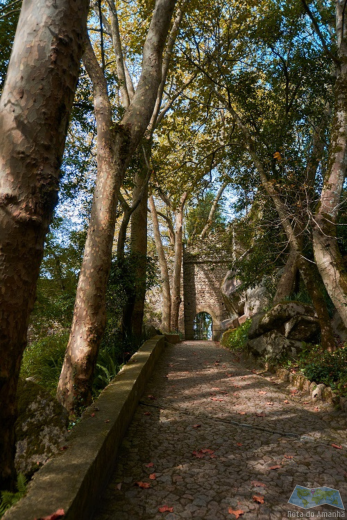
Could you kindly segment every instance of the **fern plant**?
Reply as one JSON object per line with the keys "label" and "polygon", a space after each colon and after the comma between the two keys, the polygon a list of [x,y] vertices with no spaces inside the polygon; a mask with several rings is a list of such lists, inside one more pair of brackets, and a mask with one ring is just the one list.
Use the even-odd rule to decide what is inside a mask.
{"label": "fern plant", "polygon": [[0,515],[0,519],[4,515],[6,511],[20,500],[24,496],[26,492],[27,482],[26,477],[20,472],[17,477],[16,487],[18,491],[14,492],[5,491],[1,492]]}

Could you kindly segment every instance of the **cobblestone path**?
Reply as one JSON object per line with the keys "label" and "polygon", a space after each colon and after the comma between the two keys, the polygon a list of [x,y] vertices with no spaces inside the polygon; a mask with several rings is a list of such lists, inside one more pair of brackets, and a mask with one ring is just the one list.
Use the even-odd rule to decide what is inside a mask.
{"label": "cobblestone path", "polygon": [[[241,520],[294,518],[304,510],[287,504],[296,484],[310,488],[325,486],[339,490],[344,503],[347,508],[347,415],[333,410],[331,405],[312,403],[309,397],[291,389],[286,384],[277,382],[275,377],[262,377],[238,364],[232,353],[213,342],[184,342],[167,348],[150,381],[122,446],[112,480],[100,500],[100,508],[93,520],[160,520],[190,519],[219,520],[240,518]],[[330,505],[309,510],[310,518],[324,518],[323,513],[331,514],[340,511]],[[168,512],[159,512],[166,505]]]}

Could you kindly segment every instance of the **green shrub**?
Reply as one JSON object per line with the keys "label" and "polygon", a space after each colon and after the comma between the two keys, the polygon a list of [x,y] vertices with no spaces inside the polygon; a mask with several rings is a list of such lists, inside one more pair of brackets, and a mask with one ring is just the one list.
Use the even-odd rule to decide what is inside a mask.
{"label": "green shrub", "polygon": [[21,377],[26,378],[30,377],[34,378],[35,382],[43,386],[53,395],[55,394],[64,358],[66,348],[69,336],[69,332],[65,332],[58,334],[54,334],[34,342],[25,349],[21,369]]}
{"label": "green shrub", "polygon": [[321,347],[317,346],[310,349],[304,349],[298,360],[298,367],[309,380],[314,381],[318,384],[322,383],[335,389],[343,394],[347,394],[347,347],[339,347],[336,351],[331,353],[326,351],[322,352]]}
{"label": "green shrub", "polygon": [[17,477],[17,481],[16,486],[18,491],[13,493],[14,492],[5,491],[1,492],[0,511],[0,519],[4,515],[7,510],[15,504],[25,495],[26,491],[26,486],[27,484],[25,476],[20,472]]}
{"label": "green shrub", "polygon": [[239,327],[230,331],[226,331],[223,335],[221,343],[225,346],[233,350],[240,350],[244,349],[246,344],[248,340],[248,332],[251,325],[251,320],[247,320],[246,322]]}

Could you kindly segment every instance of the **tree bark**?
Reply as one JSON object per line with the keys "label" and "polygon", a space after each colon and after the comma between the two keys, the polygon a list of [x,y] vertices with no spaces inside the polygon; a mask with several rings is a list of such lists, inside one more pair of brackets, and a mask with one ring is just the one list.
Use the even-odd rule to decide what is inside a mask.
{"label": "tree bark", "polygon": [[214,217],[215,214],[218,206],[219,201],[228,183],[226,181],[220,188],[212,204],[206,225],[204,227],[200,235],[200,238],[203,239],[206,237],[207,233],[212,225]]}
{"label": "tree bark", "polygon": [[148,180],[142,172],[135,175],[135,186],[133,194],[134,202],[142,194],[141,200],[137,208],[133,213],[131,219],[131,240],[130,244],[131,250],[131,254],[136,258],[135,278],[136,282],[135,284],[136,290],[131,312],[130,325],[133,338],[142,338],[142,331],[146,290],[147,254],[147,226],[148,220],[147,216],[148,186]]}
{"label": "tree bark", "polygon": [[347,274],[338,245],[336,237],[336,225],[341,199],[341,195],[346,174],[347,158],[347,19],[343,2],[336,2],[336,26],[338,49],[338,61],[336,68],[335,100],[334,113],[331,132],[330,148],[327,172],[324,182],[319,205],[313,223],[313,239],[315,259],[328,293],[344,323],[347,327]]}
{"label": "tree bark", "polygon": [[297,253],[295,250],[291,249],[286,263],[284,267],[283,273],[278,283],[276,293],[273,302],[274,306],[275,305],[286,298],[292,293],[295,282],[297,270]]}
{"label": "tree bark", "polygon": [[153,196],[149,196],[149,203],[151,212],[153,227],[153,231],[158,257],[162,283],[162,320],[161,327],[163,332],[170,332],[171,318],[171,299],[170,282],[168,268],[164,250],[161,238],[158,217]]}
{"label": "tree bark", "polygon": [[181,274],[183,250],[183,213],[184,207],[187,197],[187,192],[184,192],[180,200],[180,204],[176,211],[175,226],[175,235],[174,258],[174,267],[172,287],[171,324],[171,329],[174,331],[178,331],[179,311],[181,300]]}
{"label": "tree bark", "polygon": [[27,342],[28,319],[35,300],[36,285],[43,253],[44,241],[57,199],[59,176],[67,129],[79,72],[88,7],[88,0],[62,0],[58,3],[39,0],[35,2],[24,0],[21,11],[4,88],[0,103],[0,244],[0,277],[1,283],[0,304],[0,355],[1,359],[0,378],[0,489],[8,488],[14,480],[14,424],[16,417],[16,392],[22,354]]}
{"label": "tree bark", "polygon": [[[98,100],[95,109],[98,131],[98,176],[86,246],[77,291],[72,328],[57,391],[58,400],[72,413],[80,411],[81,407],[91,402],[91,388],[94,369],[101,339],[105,326],[105,293],[111,262],[111,252],[113,241],[116,198],[126,170],[135,151],[149,124],[156,101],[158,88],[161,80],[161,67],[163,50],[176,0],[157,0],[144,46],[142,70],[135,94],[128,107],[120,124],[114,125],[106,113],[106,108],[109,104],[104,77],[100,68],[93,59],[94,65],[89,67],[94,89],[94,101]],[[113,139],[112,157],[108,143]],[[111,154],[108,160],[102,156],[105,152]],[[99,179],[99,160],[102,168]]]}

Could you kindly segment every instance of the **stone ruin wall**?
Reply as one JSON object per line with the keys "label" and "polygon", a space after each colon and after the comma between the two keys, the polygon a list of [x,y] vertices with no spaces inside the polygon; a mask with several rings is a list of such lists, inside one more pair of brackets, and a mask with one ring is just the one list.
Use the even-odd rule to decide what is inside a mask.
{"label": "stone ruin wall", "polygon": [[222,333],[221,322],[229,318],[229,314],[226,308],[221,290],[221,286],[228,270],[229,259],[224,258],[212,259],[202,253],[193,253],[185,250],[183,257],[183,271],[182,275],[183,281],[182,288],[183,286],[182,302],[180,310],[180,329],[184,334],[186,340],[194,339],[194,333],[193,326],[195,316],[200,312],[206,312],[210,314],[213,320],[213,340],[218,341]]}

